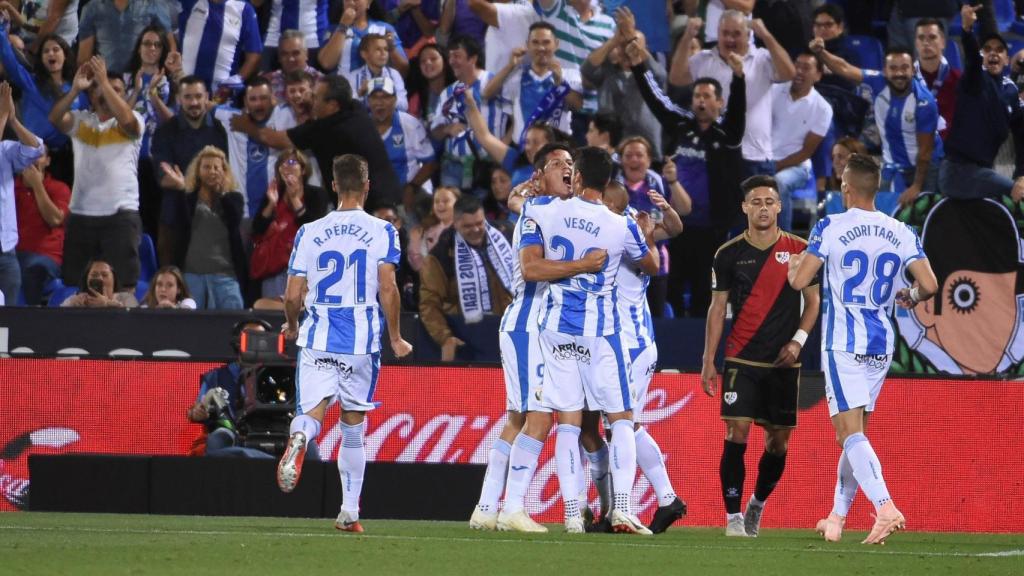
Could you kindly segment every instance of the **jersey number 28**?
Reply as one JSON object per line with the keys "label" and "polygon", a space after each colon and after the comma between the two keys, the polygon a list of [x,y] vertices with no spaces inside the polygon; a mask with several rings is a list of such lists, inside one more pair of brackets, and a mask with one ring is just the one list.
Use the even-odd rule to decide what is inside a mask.
{"label": "jersey number 28", "polygon": [[900,268],[901,259],[897,254],[888,252],[878,255],[872,266],[869,256],[865,252],[858,250],[852,250],[845,253],[842,260],[842,268],[847,269],[855,269],[854,274],[843,283],[842,292],[842,302],[847,305],[862,305],[866,303],[866,296],[854,293],[865,281],[870,270],[874,272],[868,292],[874,305],[882,306],[887,303],[892,293],[896,275]]}

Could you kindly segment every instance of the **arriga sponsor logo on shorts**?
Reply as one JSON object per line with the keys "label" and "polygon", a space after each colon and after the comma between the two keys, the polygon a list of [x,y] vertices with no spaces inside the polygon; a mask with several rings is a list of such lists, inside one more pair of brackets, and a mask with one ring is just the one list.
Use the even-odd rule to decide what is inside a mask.
{"label": "arriga sponsor logo on shorts", "polygon": [[338,359],[332,358],[317,358],[315,361],[315,365],[319,371],[329,371],[333,370],[339,373],[343,379],[348,379],[351,377],[353,370],[352,366]]}
{"label": "arriga sponsor logo on shorts", "polygon": [[565,343],[567,344],[553,345],[552,354],[560,360],[575,360],[586,364],[590,364],[591,354],[588,348],[572,343]]}
{"label": "arriga sponsor logo on shorts", "polygon": [[868,367],[876,369],[884,369],[886,366],[890,356],[883,354],[877,355],[857,354],[855,356],[855,361],[861,364],[866,364]]}

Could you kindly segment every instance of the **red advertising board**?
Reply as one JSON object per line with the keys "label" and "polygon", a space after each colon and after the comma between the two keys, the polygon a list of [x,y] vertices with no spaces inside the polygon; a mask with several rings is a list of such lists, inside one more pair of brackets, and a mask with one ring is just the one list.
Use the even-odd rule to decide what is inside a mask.
{"label": "red advertising board", "polygon": [[[889,488],[913,530],[1024,532],[1024,440],[1012,426],[1024,411],[1024,386],[1014,382],[889,379],[867,432],[882,462]],[[195,399],[200,374],[216,365],[176,362],[31,360],[0,359],[0,510],[17,510],[28,489],[27,456],[32,452],[185,455],[201,428],[186,421],[185,411]],[[499,368],[384,367],[375,397],[382,404],[369,418],[366,444],[369,459],[390,462],[486,463],[488,449],[504,423],[504,386]],[[697,375],[657,374],[651,387],[644,424],[662,447],[676,492],[689,503],[688,525],[723,525],[725,520],[717,473],[724,428],[718,417],[718,401],[703,396]],[[823,401],[800,412],[799,427],[791,439],[785,475],[765,510],[764,527],[809,528],[830,509],[839,452]],[[547,443],[529,496],[531,513],[541,521],[559,522],[561,513],[551,442]],[[323,453],[335,458],[340,439],[336,408],[330,411],[319,441]],[[647,519],[656,504],[650,486],[640,476],[634,494],[641,518]],[[753,433],[747,455],[747,494],[753,489],[762,435]],[[869,528],[871,505],[859,495],[848,522],[851,527]]]}

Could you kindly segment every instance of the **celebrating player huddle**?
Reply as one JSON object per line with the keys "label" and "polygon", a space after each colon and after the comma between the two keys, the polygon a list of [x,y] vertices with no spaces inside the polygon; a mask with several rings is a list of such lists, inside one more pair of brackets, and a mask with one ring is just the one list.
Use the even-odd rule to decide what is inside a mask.
{"label": "celebrating player huddle", "polygon": [[[509,207],[520,214],[514,233],[513,300],[501,319],[499,338],[506,388],[507,422],[491,449],[480,498],[469,522],[473,529],[547,532],[526,513],[525,499],[544,444],[557,420],[554,452],[567,532],[608,531],[648,535],[662,532],[687,513],[669,480],[660,447],[639,423],[658,355],[646,293],[648,281],[660,269],[656,242],[682,232],[681,218],[658,193],[649,193],[665,218],[657,224],[648,214],[630,209],[627,189],[611,181],[612,160],[602,148],[584,147],[573,154],[564,144],[548,144],[535,154],[533,178],[513,191]],[[823,266],[823,348],[828,406],[842,449],[833,511],[816,526],[828,541],[837,541],[859,485],[876,508],[876,522],[865,543],[880,543],[906,523],[886,489],[880,464],[864,432],[893,353],[892,305],[913,306],[935,293],[937,283],[913,231],[873,209],[880,171],[871,158],[853,155],[843,175],[843,194],[848,212],[819,221],[808,242],[780,231],[775,221],[782,204],[772,178],[755,176],[742,184],[748,229],[718,250],[713,271],[714,300],[708,317],[702,385],[714,397],[719,378],[715,360],[728,302],[735,317],[726,345],[720,409],[727,431],[720,472],[729,536],[757,536],[766,500],[782,477],[790,434],[797,424],[800,354],[819,312],[818,273]],[[400,336],[394,270],[400,256],[394,227],[361,212],[367,186],[364,164],[354,156],[336,159],[334,183],[340,210],[299,230],[289,269],[285,335],[298,338],[301,351],[296,377],[298,405],[288,446],[278,468],[278,484],[287,493],[298,481],[307,444],[317,437],[327,406],[341,402],[342,445],[338,459],[344,498],[336,527],[359,532],[358,503],[363,477],[363,419],[370,409],[379,369],[379,338],[386,318],[393,350],[400,358],[412,350]],[[765,450],[758,467],[757,485],[744,514],[739,514],[744,479],[743,458],[751,421],[765,428]],[[652,485],[660,505],[647,526],[630,509],[637,466]],[[584,463],[601,499],[598,514],[590,509]],[[913,288],[896,289],[905,268],[917,282]],[[609,441],[601,433],[603,418]]]}

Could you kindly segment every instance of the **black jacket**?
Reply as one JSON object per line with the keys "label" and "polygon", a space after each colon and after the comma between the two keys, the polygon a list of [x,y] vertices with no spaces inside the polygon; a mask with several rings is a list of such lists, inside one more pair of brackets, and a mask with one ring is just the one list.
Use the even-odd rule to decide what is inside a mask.
{"label": "black jacket", "polygon": [[[232,259],[235,273],[240,285],[244,287],[248,281],[248,264],[240,233],[240,226],[244,211],[244,200],[240,192],[229,192],[220,196],[219,201],[213,208],[227,228]],[[191,239],[193,217],[198,201],[198,193],[185,194],[177,192],[184,195],[184,202],[188,209],[184,212],[182,221],[175,231],[174,264],[183,270]]]}
{"label": "black jacket", "polygon": [[671,154],[685,154],[691,157],[704,156],[707,166],[711,221],[713,229],[726,229],[734,226],[741,211],[742,196],[740,192],[740,184],[743,172],[742,150],[741,145],[745,129],[746,103],[745,79],[734,75],[730,85],[730,94],[723,120],[712,124],[707,130],[701,132],[698,122],[691,112],[675,106],[661,90],[653,76],[646,69],[644,64],[633,67],[633,74],[644,100],[659,121],[676,148]]}

